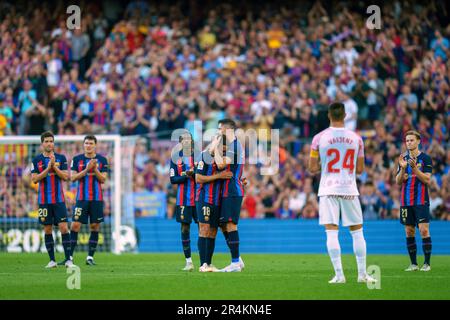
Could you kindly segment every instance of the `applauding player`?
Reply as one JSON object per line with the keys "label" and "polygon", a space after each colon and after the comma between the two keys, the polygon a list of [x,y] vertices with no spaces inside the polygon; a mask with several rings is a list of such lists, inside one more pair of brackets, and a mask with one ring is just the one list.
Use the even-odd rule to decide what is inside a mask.
{"label": "applauding player", "polygon": [[415,237],[416,226],[418,226],[422,239],[422,245],[425,258],[421,271],[431,271],[430,261],[432,246],[429,228],[430,214],[430,206],[428,190],[428,186],[430,182],[432,170],[432,161],[430,156],[420,151],[418,147],[420,143],[420,134],[415,131],[408,131],[405,135],[405,141],[408,152],[399,156],[399,166],[396,178],[396,183],[402,186],[401,195],[400,222],[405,226],[407,249],[410,257],[411,263],[409,267],[404,271],[415,271],[419,270],[416,257],[417,247]]}
{"label": "applauding player", "polygon": [[72,267],[73,263],[70,259],[70,236],[67,223],[67,209],[65,203],[63,187],[62,181],[68,180],[67,161],[65,155],[54,153],[54,135],[50,132],[44,132],[41,136],[41,141],[43,153],[34,158],[32,162],[32,183],[38,183],[39,224],[44,225],[45,240],[45,244],[50,260],[45,268],[52,268],[57,267],[54,251],[53,224],[58,226],[61,233],[66,262],[65,263],[66,267]]}
{"label": "applauding player", "polygon": [[97,139],[94,135],[89,135],[84,138],[83,148],[85,153],[74,156],[71,166],[71,181],[78,181],[77,201],[73,213],[73,221],[71,225],[71,254],[73,254],[77,244],[78,233],[82,224],[86,224],[90,223],[89,251],[86,260],[86,265],[95,265],[93,257],[97,247],[100,227],[100,223],[102,223],[104,218],[103,213],[104,202],[103,201],[102,184],[107,180],[108,163],[106,158],[96,153]]}

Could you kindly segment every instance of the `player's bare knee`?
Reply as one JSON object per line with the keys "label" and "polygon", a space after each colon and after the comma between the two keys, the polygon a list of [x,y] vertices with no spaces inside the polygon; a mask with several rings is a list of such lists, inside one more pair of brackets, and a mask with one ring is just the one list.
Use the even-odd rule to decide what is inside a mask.
{"label": "player's bare knee", "polygon": [[419,225],[419,229],[421,237],[422,238],[428,238],[430,235],[429,231],[429,227],[424,225]]}
{"label": "player's bare knee", "polygon": [[407,238],[408,237],[415,237],[415,227],[413,226],[406,226],[405,228]]}
{"label": "player's bare knee", "polygon": [[208,237],[214,239],[215,239],[217,235],[217,230],[218,232],[217,228],[211,228],[209,229],[209,233]]}
{"label": "player's bare knee", "polygon": [[94,223],[90,225],[90,229],[91,233],[92,231],[97,232],[100,230],[100,224],[96,223]]}
{"label": "player's bare knee", "polygon": [[79,232],[81,228],[81,223],[77,222],[72,222],[71,227],[71,231],[75,232]]}
{"label": "player's bare knee", "polygon": [[209,233],[209,225],[207,224],[200,223],[199,226],[199,235],[202,237],[208,237]]}
{"label": "player's bare knee", "polygon": [[338,225],[332,224],[326,224],[324,225],[326,230],[337,230],[339,229]]}
{"label": "player's bare knee", "polygon": [[44,228],[44,233],[47,234],[52,234],[53,230],[53,229],[52,225],[45,225]]}
{"label": "player's bare knee", "polygon": [[237,224],[233,223],[234,222],[229,222],[228,224],[227,222],[226,228],[227,232],[230,232],[237,231]]}
{"label": "player's bare knee", "polygon": [[60,223],[59,225],[59,229],[62,234],[65,234],[69,232],[69,229],[67,223]]}
{"label": "player's bare knee", "polygon": [[362,229],[363,225],[362,227],[362,224],[357,225],[351,226],[349,227],[351,231],[356,231]]}

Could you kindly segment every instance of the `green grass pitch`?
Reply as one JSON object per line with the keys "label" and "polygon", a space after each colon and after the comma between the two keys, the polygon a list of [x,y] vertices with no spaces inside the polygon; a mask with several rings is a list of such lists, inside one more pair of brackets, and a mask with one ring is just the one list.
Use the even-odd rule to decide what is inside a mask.
{"label": "green grass pitch", "polygon": [[[215,299],[269,299],[273,300],[310,299],[450,299],[450,256],[432,256],[432,272],[420,272],[408,273],[403,271],[409,260],[407,256],[391,255],[369,255],[367,265],[378,265],[381,269],[381,289],[368,289],[366,285],[356,282],[356,261],[353,255],[343,255],[343,264],[347,283],[340,285],[328,285],[332,275],[332,268],[328,255],[284,254],[243,254],[246,267],[242,273],[198,273],[198,255],[193,256],[196,268],[194,272],[184,272],[179,270],[184,266],[184,258],[181,254],[125,254],[118,256],[99,252],[96,256],[97,266],[85,266],[84,261],[85,255],[81,253],[75,256],[75,263],[79,262],[81,273],[81,290],[70,290],[65,286],[69,275],[64,267],[49,270],[43,269],[49,260],[46,254],[14,254],[0,253],[0,299],[174,299],[181,300],[192,299],[196,300]],[[229,254],[216,254],[213,263],[218,267],[222,267],[229,263]]]}

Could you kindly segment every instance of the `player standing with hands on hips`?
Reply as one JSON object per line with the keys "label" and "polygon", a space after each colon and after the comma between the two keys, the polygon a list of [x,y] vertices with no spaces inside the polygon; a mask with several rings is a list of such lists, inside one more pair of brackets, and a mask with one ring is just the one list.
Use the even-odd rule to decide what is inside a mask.
{"label": "player standing with hands on hips", "polygon": [[400,222],[405,226],[407,249],[410,257],[411,263],[409,267],[404,271],[415,271],[419,270],[416,257],[417,247],[415,238],[416,226],[418,226],[422,239],[422,244],[425,260],[423,265],[420,271],[431,271],[430,261],[432,245],[429,228],[430,214],[430,206],[428,188],[431,179],[432,169],[432,162],[431,157],[420,151],[418,147],[420,143],[421,135],[416,131],[411,130],[405,133],[405,141],[407,152],[399,156],[399,165],[396,178],[396,183],[402,186],[401,195]]}
{"label": "player standing with hands on hips", "polygon": [[333,284],[346,282],[341,261],[341,250],[338,238],[339,220],[342,216],[342,226],[349,227],[353,242],[353,248],[357,263],[358,273],[357,282],[373,282],[377,281],[366,273],[366,244],[362,228],[363,220],[362,213],[356,181],[356,174],[362,174],[364,167],[364,145],[361,137],[354,132],[344,127],[345,108],[342,103],[337,102],[330,105],[328,111],[328,116],[330,120],[330,127],[315,135],[312,142],[309,163],[309,171],[313,174],[321,172],[321,176],[318,194],[319,198],[319,224],[325,226],[327,238],[327,249],[336,274],[328,283]]}

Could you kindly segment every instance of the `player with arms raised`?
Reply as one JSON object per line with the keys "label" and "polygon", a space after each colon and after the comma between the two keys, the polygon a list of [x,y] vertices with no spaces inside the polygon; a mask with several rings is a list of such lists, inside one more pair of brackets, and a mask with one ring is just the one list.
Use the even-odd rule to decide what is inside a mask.
{"label": "player with arms raised", "polygon": [[67,221],[67,208],[66,208],[62,181],[67,181],[69,176],[67,170],[67,160],[65,156],[54,152],[54,135],[48,131],[41,134],[41,141],[43,153],[34,158],[32,162],[31,177],[33,183],[38,183],[39,224],[44,224],[45,244],[50,260],[45,268],[54,268],[58,266],[55,260],[53,230],[53,224],[59,226],[65,255],[65,267],[72,267],[73,263],[70,259],[70,236]]}
{"label": "player with arms raised", "polygon": [[405,143],[407,148],[407,152],[399,156],[399,165],[395,183],[402,186],[401,195],[401,208],[400,221],[405,227],[407,247],[411,262],[409,267],[404,271],[415,271],[419,270],[416,257],[417,247],[415,238],[416,226],[418,226],[422,239],[422,245],[425,258],[421,271],[431,271],[430,261],[432,245],[429,228],[430,214],[430,205],[428,191],[428,186],[431,180],[432,166],[432,161],[430,156],[420,151],[418,147],[419,146],[421,137],[419,133],[411,130],[405,133]]}
{"label": "player with arms raised", "polygon": [[81,225],[90,223],[89,251],[86,260],[86,265],[95,265],[93,257],[97,247],[100,225],[103,221],[104,217],[103,209],[104,205],[102,187],[107,178],[108,166],[108,160],[103,156],[96,153],[97,139],[94,135],[86,135],[83,143],[84,153],[75,156],[72,161],[71,166],[71,181],[78,181],[77,201],[73,213],[73,221],[71,225],[71,254],[73,254],[77,244],[78,232],[80,231]]}
{"label": "player with arms raised", "polygon": [[318,195],[319,199],[319,224],[325,226],[327,238],[327,248],[336,274],[329,283],[346,283],[341,260],[341,251],[338,236],[339,217],[342,216],[342,226],[349,227],[353,240],[353,247],[358,269],[358,282],[373,282],[377,281],[366,273],[366,244],[363,233],[362,224],[362,211],[358,197],[359,193],[357,189],[356,174],[362,174],[364,167],[364,150],[362,138],[354,132],[344,128],[345,108],[342,103],[336,102],[329,106],[328,115],[330,122],[330,127],[315,135],[312,142],[309,163],[309,171],[314,174],[321,171],[321,176]]}

